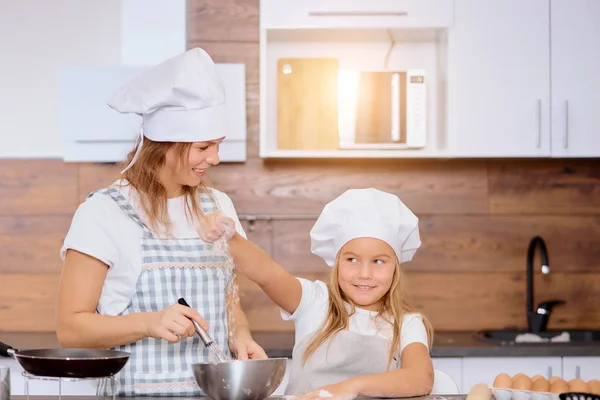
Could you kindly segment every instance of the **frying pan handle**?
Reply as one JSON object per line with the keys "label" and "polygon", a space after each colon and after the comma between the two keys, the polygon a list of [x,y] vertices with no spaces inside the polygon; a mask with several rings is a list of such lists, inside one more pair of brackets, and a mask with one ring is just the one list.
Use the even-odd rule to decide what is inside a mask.
{"label": "frying pan handle", "polygon": [[12,358],[13,356],[16,351],[14,348],[2,342],[0,342],[0,356]]}

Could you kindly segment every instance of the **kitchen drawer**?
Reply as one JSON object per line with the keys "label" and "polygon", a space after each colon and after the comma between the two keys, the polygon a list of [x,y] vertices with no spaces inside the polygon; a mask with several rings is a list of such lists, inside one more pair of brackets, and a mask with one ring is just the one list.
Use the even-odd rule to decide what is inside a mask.
{"label": "kitchen drawer", "polygon": [[562,372],[562,362],[561,357],[464,357],[462,364],[462,392],[467,393],[475,384],[484,383],[491,386],[499,373],[506,373],[512,377],[518,373],[522,373],[531,377],[534,375],[542,375],[548,379],[553,376],[561,376]]}
{"label": "kitchen drawer", "polygon": [[567,381],[577,378],[587,381],[600,379],[600,357],[590,357],[562,357],[562,378]]}
{"label": "kitchen drawer", "polygon": [[448,27],[452,24],[453,16],[453,0],[302,0],[261,0],[261,25],[262,29],[277,28],[287,29],[324,28],[439,28]]}

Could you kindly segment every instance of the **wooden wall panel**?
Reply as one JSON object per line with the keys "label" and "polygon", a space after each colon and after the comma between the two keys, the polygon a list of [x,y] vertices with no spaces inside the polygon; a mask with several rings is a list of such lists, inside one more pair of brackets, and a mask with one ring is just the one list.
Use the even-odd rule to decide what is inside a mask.
{"label": "wooden wall panel", "polygon": [[295,162],[266,162],[262,164],[258,159],[244,164],[224,164],[212,170],[210,176],[216,187],[228,193],[235,203],[239,213],[247,214],[312,214],[316,218],[325,204],[349,188],[374,187],[395,193],[416,213],[483,214],[488,212],[487,172],[485,164],[470,165],[464,161],[456,162],[393,160],[348,160],[316,161],[302,160]]}
{"label": "wooden wall panel", "polygon": [[47,215],[43,216],[0,216],[0,279],[2,279],[2,273],[36,274],[41,273],[60,273],[62,266],[62,262],[59,255],[65,236],[69,228],[71,220],[69,215],[62,216]]}
{"label": "wooden wall panel", "polygon": [[87,163],[82,163],[78,165],[79,173],[79,181],[77,197],[78,203],[83,202],[90,193],[95,190],[107,187],[108,186],[121,177],[120,171],[121,169],[116,166],[111,164]]}
{"label": "wooden wall panel", "polygon": [[495,213],[570,214],[600,214],[600,168],[597,160],[590,160],[539,161],[531,160],[493,163],[490,169],[490,210]]}
{"label": "wooden wall panel", "polygon": [[[527,250],[532,237],[539,235],[543,237],[548,247],[550,268],[554,271],[583,271],[598,272],[598,263],[593,260],[600,260],[600,216],[558,215],[499,215],[471,216],[426,215],[421,218],[420,231],[423,244],[411,262],[407,264],[406,269],[412,271],[454,271],[469,272],[490,271],[525,272]],[[539,269],[541,265],[536,251],[535,267]]]}
{"label": "wooden wall panel", "polygon": [[[422,243],[413,260],[403,265],[403,269],[407,271],[479,272],[484,271],[525,272],[526,256],[529,243],[532,237],[540,235],[544,238],[548,248],[551,271],[598,271],[598,264],[590,260],[600,260],[600,217],[572,216],[534,216],[486,215],[482,216],[462,215],[438,215],[426,214],[420,218],[420,232]],[[287,221],[278,220],[270,222],[273,226],[273,258],[292,272],[312,273],[321,271],[325,264],[321,259],[310,252],[310,231],[314,224],[314,220],[300,221]],[[539,253],[536,252],[535,263],[536,269],[540,269]]]}
{"label": "wooden wall panel", "polygon": [[272,237],[273,238],[272,226],[268,222],[259,220],[250,222],[246,220],[242,220],[241,222],[248,239],[258,246],[268,254],[273,254],[274,250]]}
{"label": "wooden wall panel", "polygon": [[[507,327],[526,327],[525,302],[525,282],[524,275],[519,273],[442,273],[414,273],[407,274],[410,292],[408,296],[410,303],[422,311],[432,322],[436,330],[473,331],[483,329],[501,329]],[[582,302],[581,297],[591,299],[600,297],[600,274],[594,273],[572,274],[552,273],[548,276],[536,276],[535,303],[551,299],[562,299],[567,301],[566,305],[555,309],[549,323],[549,329],[580,328],[597,328],[600,324],[600,312],[594,302]],[[259,330],[293,331],[293,325],[281,319],[278,308],[257,286],[242,277],[240,281],[240,287],[243,293],[242,304],[248,315],[252,329]],[[321,274],[302,274],[305,278],[327,280],[330,272]]]}
{"label": "wooden wall panel", "polygon": [[192,43],[197,40],[221,42],[225,41],[240,42],[251,42],[255,43],[259,41],[258,31],[259,17],[259,3],[255,0],[205,0],[199,1],[188,1],[188,42]]}
{"label": "wooden wall panel", "polygon": [[[493,273],[489,272],[475,273],[419,273],[407,273],[410,293],[408,297],[412,303],[429,317],[437,330],[460,330],[499,329],[512,326],[525,327],[525,284],[524,275],[519,273]],[[0,279],[0,331],[30,331],[34,332],[51,331],[55,328],[55,300],[59,274],[1,274]],[[600,312],[594,301],[582,301],[582,299],[597,299],[600,295],[600,273],[552,273],[548,276],[536,275],[535,302],[553,299],[562,299],[567,301],[566,305],[555,309],[549,325],[551,329],[572,328],[597,328],[600,324]],[[282,321],[278,309],[257,285],[240,276],[239,281],[242,305],[247,313],[252,329],[264,331],[293,331],[293,323]],[[327,280],[330,271],[317,274],[301,274],[305,278]]]}
{"label": "wooden wall panel", "polygon": [[273,251],[272,255],[273,259],[293,274],[320,273],[328,273],[329,268],[321,258],[311,253],[310,244],[310,238],[309,234],[314,224],[313,220],[304,221],[286,220],[277,220],[272,222],[273,228]]}
{"label": "wooden wall panel", "polygon": [[0,274],[0,331],[46,332],[54,331],[56,327],[55,312],[56,297],[60,274],[33,274],[23,271],[22,273],[12,274]]}
{"label": "wooden wall panel", "polygon": [[77,169],[71,165],[65,164],[57,160],[0,160],[0,215],[36,215],[59,214],[70,214],[77,208],[74,195],[77,190]]}

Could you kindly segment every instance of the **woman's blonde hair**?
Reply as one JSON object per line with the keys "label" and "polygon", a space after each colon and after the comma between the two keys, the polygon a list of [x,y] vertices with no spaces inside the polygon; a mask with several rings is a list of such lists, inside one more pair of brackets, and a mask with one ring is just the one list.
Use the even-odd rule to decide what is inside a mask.
{"label": "woman's blonde hair", "polygon": [[[341,331],[349,328],[349,318],[355,311],[355,304],[341,291],[338,280],[340,250],[336,258],[329,285],[329,300],[327,316],[322,326],[309,343],[303,355],[302,362],[306,363],[309,358],[321,345]],[[393,334],[388,361],[388,369],[400,345],[401,329],[404,314],[417,312],[405,300],[405,284],[406,280],[401,269],[399,260],[394,255],[395,269],[391,286],[387,293],[382,297],[382,306],[377,316],[393,326]],[[427,332],[430,349],[433,342],[433,327],[428,319],[421,314]],[[349,313],[344,303],[349,303],[351,309]]]}
{"label": "woman's blonde hair", "polygon": [[[167,202],[168,198],[166,189],[159,180],[159,175],[166,163],[166,154],[172,147],[179,165],[185,164],[190,150],[193,143],[156,142],[145,137],[136,162],[128,170],[124,172],[122,177],[135,189],[139,195],[142,208],[148,218],[146,222],[153,231],[163,229],[169,234],[172,222],[168,213]],[[182,186],[182,192],[185,202],[185,213],[188,218],[199,222],[203,221],[204,214],[198,198],[198,192],[203,191],[210,195],[206,189],[208,185],[204,180],[198,187]],[[135,154],[137,148],[140,144],[139,138],[136,145],[127,155],[122,167],[129,165]]]}

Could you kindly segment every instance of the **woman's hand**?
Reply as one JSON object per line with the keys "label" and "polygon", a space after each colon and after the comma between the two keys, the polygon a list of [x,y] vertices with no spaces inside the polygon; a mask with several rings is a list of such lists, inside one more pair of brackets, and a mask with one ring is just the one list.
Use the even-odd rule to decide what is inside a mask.
{"label": "woman's hand", "polygon": [[233,352],[234,352],[238,360],[257,359],[268,358],[263,348],[254,341],[249,335],[245,334],[240,334],[235,340]]}
{"label": "woman's hand", "polygon": [[199,313],[193,309],[179,304],[174,304],[160,311],[148,313],[146,321],[146,329],[149,337],[157,339],[163,339],[173,343],[177,343],[182,339],[195,335],[196,331],[191,319],[195,320],[200,326],[206,330],[208,329],[208,325],[204,318]]}
{"label": "woman's hand", "polygon": [[207,243],[212,243],[223,237],[227,242],[235,233],[235,224],[233,220],[220,211],[216,211],[205,215],[202,221],[201,228],[198,232],[200,238]]}

